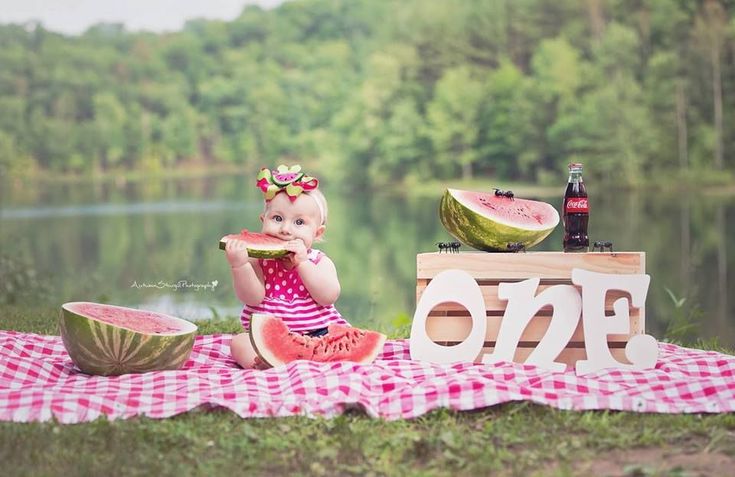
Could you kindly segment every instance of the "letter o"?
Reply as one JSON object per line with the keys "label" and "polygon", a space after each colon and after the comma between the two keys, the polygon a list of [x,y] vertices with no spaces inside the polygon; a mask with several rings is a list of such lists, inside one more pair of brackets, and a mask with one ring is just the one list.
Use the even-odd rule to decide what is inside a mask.
{"label": "letter o", "polygon": [[[472,276],[463,270],[452,269],[443,271],[435,276],[424,291],[417,305],[412,324],[410,339],[410,354],[412,359],[442,364],[460,361],[474,361],[480,353],[484,344],[487,325],[484,300],[479,286]],[[455,302],[465,307],[470,313],[472,320],[472,327],[470,333],[465,340],[455,346],[441,346],[430,339],[426,331],[426,321],[429,313],[436,305],[447,302]]]}

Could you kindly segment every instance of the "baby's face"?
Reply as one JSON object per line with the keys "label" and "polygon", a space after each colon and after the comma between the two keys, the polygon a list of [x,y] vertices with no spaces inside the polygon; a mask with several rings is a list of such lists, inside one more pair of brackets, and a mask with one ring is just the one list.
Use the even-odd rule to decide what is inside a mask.
{"label": "baby's face", "polygon": [[265,212],[261,216],[263,233],[285,240],[302,239],[307,249],[311,247],[314,240],[322,235],[325,227],[320,222],[321,218],[319,209],[314,198],[301,193],[293,203],[285,193],[279,193],[268,203]]}

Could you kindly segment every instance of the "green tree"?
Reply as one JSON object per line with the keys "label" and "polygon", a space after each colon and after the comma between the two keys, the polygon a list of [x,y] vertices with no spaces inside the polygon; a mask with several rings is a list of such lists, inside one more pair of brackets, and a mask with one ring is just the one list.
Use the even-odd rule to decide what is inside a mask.
{"label": "green tree", "polygon": [[614,23],[609,25],[595,50],[594,62],[590,67],[591,88],[584,93],[579,103],[564,110],[549,131],[549,139],[559,163],[571,160],[579,160],[592,166],[592,171],[608,182],[640,183],[645,166],[658,146],[652,120],[644,101],[642,89],[636,80],[635,74],[638,69],[638,60],[634,53],[638,47],[636,34],[627,27]]}
{"label": "green tree", "polygon": [[524,139],[532,134],[529,118],[531,108],[527,97],[528,81],[514,64],[507,60],[502,60],[499,68],[488,75],[485,87],[486,90],[478,120],[480,125],[478,150],[481,157],[479,164],[482,169],[500,177],[519,177],[518,161],[525,149]]}
{"label": "green tree", "polygon": [[336,113],[332,125],[341,141],[340,153],[346,170],[362,170],[355,180],[364,181],[363,186],[377,185],[403,178],[414,160],[418,157],[417,145],[421,140],[422,121],[413,98],[421,91],[414,88],[414,79],[417,74],[417,54],[412,48],[398,45],[392,45],[381,51],[375,53],[369,57],[369,73],[359,87],[347,99],[343,108]]}
{"label": "green tree", "polygon": [[719,0],[706,0],[703,5],[701,13],[696,17],[693,34],[695,45],[706,57],[710,68],[713,120],[713,126],[715,133],[714,156],[714,164],[717,169],[724,169],[724,139],[723,106],[722,59],[727,31],[727,15]]}
{"label": "green tree", "polygon": [[35,165],[29,155],[21,150],[16,144],[13,136],[1,130],[0,131],[0,176],[23,174],[35,171]]}
{"label": "green tree", "polygon": [[125,150],[125,137],[124,130],[126,119],[126,112],[122,103],[113,95],[109,93],[103,93],[95,96],[93,101],[94,107],[94,117],[95,133],[97,134],[99,150],[98,152],[102,163],[102,167],[106,169],[119,163],[123,157]]}
{"label": "green tree", "polygon": [[550,135],[551,128],[562,116],[573,115],[588,67],[581,61],[579,51],[562,37],[542,41],[531,59],[532,74],[525,86],[521,84],[528,102],[519,104],[520,113],[527,125],[522,129],[524,149],[520,154],[518,166],[524,176],[531,179],[541,179],[550,174],[556,181],[563,168],[562,164],[569,159],[563,142],[555,141]]}
{"label": "green tree", "polygon": [[434,92],[434,96],[427,106],[427,134],[433,146],[437,163],[444,171],[451,172],[459,168],[463,178],[468,179],[473,176],[473,167],[478,158],[476,147],[479,133],[478,121],[483,91],[482,82],[475,78],[468,67],[462,66],[447,70],[437,84]]}
{"label": "green tree", "polygon": [[418,110],[416,103],[410,97],[400,99],[392,105],[390,115],[384,123],[384,130],[377,149],[377,160],[372,163],[368,173],[373,183],[377,185],[394,183],[398,179],[410,176],[414,178],[425,178],[429,169],[421,162],[428,147],[424,144],[426,141],[423,134],[425,127],[425,122]]}
{"label": "green tree", "polygon": [[196,153],[197,145],[197,121],[196,112],[191,108],[187,106],[165,117],[162,122],[161,128],[162,138],[161,142],[164,148],[167,161],[168,164],[173,164],[178,160],[192,157]]}

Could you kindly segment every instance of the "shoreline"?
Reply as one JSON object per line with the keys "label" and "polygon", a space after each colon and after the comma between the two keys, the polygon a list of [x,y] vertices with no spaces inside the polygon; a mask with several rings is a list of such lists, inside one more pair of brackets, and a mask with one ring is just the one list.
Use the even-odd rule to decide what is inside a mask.
{"label": "shoreline", "polygon": [[[11,187],[21,187],[29,185],[105,183],[113,183],[117,185],[155,180],[200,179],[234,175],[253,175],[257,168],[250,168],[242,166],[220,165],[212,167],[195,166],[170,170],[148,171],[137,170],[127,171],[112,171],[96,174],[57,174],[50,171],[1,177],[0,184],[7,184]],[[547,180],[535,183],[496,178],[491,176],[478,176],[470,179],[433,179],[420,181],[409,177],[397,182],[373,187],[371,192],[379,194],[422,197],[436,194],[438,190],[449,188],[492,191],[495,187],[507,190],[512,190],[518,195],[545,197],[556,196],[565,184],[565,178],[554,184],[549,184]],[[735,176],[729,171],[703,171],[678,173],[662,176],[636,184],[617,184],[596,181],[592,179],[586,181],[593,185],[597,183],[600,188],[607,190],[638,191],[646,189],[667,192],[695,192],[710,195],[735,195]]]}

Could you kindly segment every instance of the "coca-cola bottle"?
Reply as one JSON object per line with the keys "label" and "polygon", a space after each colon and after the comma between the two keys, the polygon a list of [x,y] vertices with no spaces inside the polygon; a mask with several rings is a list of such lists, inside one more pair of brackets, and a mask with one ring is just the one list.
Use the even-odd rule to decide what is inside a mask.
{"label": "coca-cola bottle", "polygon": [[569,163],[569,177],[564,198],[563,211],[564,232],[563,243],[563,250],[566,252],[581,252],[588,251],[589,245],[589,239],[587,231],[588,226],[589,212],[588,195],[582,177],[583,164],[579,163]]}

